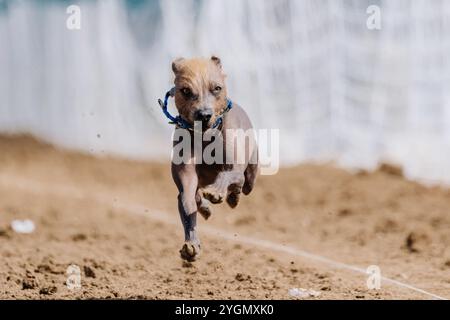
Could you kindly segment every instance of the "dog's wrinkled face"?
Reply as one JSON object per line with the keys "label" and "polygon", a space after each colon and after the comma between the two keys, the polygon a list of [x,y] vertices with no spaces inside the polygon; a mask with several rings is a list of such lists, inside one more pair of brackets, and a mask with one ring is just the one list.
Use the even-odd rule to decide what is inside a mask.
{"label": "dog's wrinkled face", "polygon": [[222,70],[220,59],[214,56],[209,59],[202,58],[188,59],[179,58],[172,63],[172,68],[175,75],[175,85],[176,89],[175,96],[175,101],[179,114],[186,120],[192,124],[196,121],[201,121],[204,129],[210,128],[215,122],[218,116],[226,106],[227,102],[227,93],[225,83],[225,75]]}

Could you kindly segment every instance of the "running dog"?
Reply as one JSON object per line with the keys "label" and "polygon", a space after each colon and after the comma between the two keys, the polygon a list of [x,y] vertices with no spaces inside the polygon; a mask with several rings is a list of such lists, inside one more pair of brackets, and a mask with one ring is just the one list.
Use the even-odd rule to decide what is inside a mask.
{"label": "running dog", "polygon": [[[175,118],[166,113],[176,126],[176,130],[188,130],[192,138],[195,134],[195,124],[201,123],[201,134],[205,134],[209,130],[218,130],[220,134],[221,150],[224,155],[221,162],[212,164],[200,163],[194,157],[194,143],[191,144],[192,157],[178,165],[172,160],[171,170],[173,179],[178,189],[178,207],[185,234],[185,242],[180,251],[181,258],[188,261],[194,261],[200,252],[200,243],[196,229],[197,211],[206,219],[211,215],[210,204],[221,203],[224,199],[232,209],[238,205],[241,192],[247,195],[252,191],[258,171],[258,164],[257,147],[254,134],[247,135],[244,141],[236,139],[236,131],[253,132],[253,128],[250,120],[244,109],[227,98],[226,76],[222,69],[221,60],[213,55],[211,58],[177,59],[171,64],[175,77],[174,82],[175,86],[166,96],[166,109],[167,113],[167,96],[173,96],[179,115]],[[240,146],[246,150],[242,161],[238,161],[236,154]],[[210,142],[202,142],[201,148],[206,148]],[[174,141],[174,147],[180,142]],[[160,101],[161,106],[165,105]]]}

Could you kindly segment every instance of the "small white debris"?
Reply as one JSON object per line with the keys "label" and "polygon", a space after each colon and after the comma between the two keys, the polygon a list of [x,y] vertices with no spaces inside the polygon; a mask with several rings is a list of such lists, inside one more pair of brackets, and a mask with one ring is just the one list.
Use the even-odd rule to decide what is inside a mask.
{"label": "small white debris", "polygon": [[11,223],[11,228],[17,233],[22,233],[26,234],[31,233],[35,230],[35,225],[33,221],[28,219],[24,219],[26,220],[13,220]]}
{"label": "small white debris", "polygon": [[291,288],[288,293],[289,293],[290,296],[295,297],[301,298],[316,297],[320,296],[320,292],[311,289],[297,288]]}

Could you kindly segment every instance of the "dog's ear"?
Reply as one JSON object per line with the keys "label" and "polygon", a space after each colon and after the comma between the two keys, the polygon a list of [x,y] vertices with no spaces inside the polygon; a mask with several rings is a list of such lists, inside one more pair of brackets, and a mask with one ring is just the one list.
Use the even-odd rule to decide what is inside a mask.
{"label": "dog's ear", "polygon": [[211,55],[211,59],[221,70],[222,68],[221,59],[218,57],[213,55],[212,57]]}
{"label": "dog's ear", "polygon": [[182,66],[182,65],[185,60],[185,59],[181,57],[179,58],[178,58],[172,62],[172,69],[175,74],[177,74],[180,70]]}

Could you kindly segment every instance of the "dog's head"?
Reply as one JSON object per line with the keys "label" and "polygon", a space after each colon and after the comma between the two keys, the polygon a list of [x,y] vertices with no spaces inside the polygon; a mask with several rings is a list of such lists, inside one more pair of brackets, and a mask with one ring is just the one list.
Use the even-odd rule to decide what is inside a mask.
{"label": "dog's head", "polygon": [[226,77],[222,70],[221,62],[218,57],[213,56],[209,59],[205,58],[199,58],[189,59],[179,58],[172,63],[172,68],[175,75],[175,103],[179,113],[183,118],[192,124],[196,121],[201,121],[204,129],[210,128],[215,122],[220,113],[226,108],[227,102],[227,92],[225,82]]}

